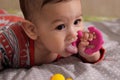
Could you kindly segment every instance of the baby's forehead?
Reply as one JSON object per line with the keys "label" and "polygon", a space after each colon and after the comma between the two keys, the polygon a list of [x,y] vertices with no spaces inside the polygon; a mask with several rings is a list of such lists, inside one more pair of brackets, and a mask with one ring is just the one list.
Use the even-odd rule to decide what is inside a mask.
{"label": "baby's forehead", "polygon": [[[44,7],[47,6],[47,4],[51,4],[52,5],[52,4],[57,4],[57,3],[60,3],[63,2],[63,1],[66,2],[66,1],[72,1],[72,0],[20,0],[20,7],[22,11],[25,19],[30,20],[30,21],[33,21],[34,18],[36,18],[36,15],[39,15],[42,11],[41,11],[41,8],[43,10]],[[74,1],[74,0],[73,1]],[[35,16],[34,15],[35,15]]]}

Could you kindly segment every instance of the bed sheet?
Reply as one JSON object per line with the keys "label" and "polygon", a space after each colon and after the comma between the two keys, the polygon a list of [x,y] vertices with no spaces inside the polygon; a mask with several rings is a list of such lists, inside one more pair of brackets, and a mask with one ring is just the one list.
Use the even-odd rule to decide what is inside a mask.
{"label": "bed sheet", "polygon": [[103,45],[106,50],[106,54],[104,60],[101,62],[97,64],[93,64],[85,63],[82,62],[77,58],[73,56],[67,58],[61,59],[58,61],[50,64],[46,64],[39,66],[35,66],[29,69],[8,69],[1,72],[0,73],[0,80],[50,80],[50,78],[53,74],[58,73],[59,73],[63,74],[66,78],[70,77],[74,79],[72,80],[120,80],[120,19],[116,19],[118,20],[107,21],[99,22],[85,22],[85,26],[93,25],[95,26],[102,31],[104,37],[105,43],[104,45]]}

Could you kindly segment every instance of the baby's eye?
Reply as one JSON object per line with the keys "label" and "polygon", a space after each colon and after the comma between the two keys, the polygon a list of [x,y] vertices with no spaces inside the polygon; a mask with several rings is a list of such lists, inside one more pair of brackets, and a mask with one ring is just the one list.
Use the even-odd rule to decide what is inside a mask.
{"label": "baby's eye", "polygon": [[65,28],[65,25],[63,24],[60,25],[56,27],[57,30],[61,30]]}
{"label": "baby's eye", "polygon": [[74,25],[76,25],[80,23],[81,19],[77,19],[76,21],[75,19]]}

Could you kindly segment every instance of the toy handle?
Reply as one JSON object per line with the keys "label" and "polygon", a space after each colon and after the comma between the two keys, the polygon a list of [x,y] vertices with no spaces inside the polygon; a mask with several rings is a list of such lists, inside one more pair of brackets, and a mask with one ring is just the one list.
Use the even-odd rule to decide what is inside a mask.
{"label": "toy handle", "polygon": [[[102,46],[104,42],[103,39],[102,34],[98,29],[93,26],[91,26],[88,28],[89,32],[94,33],[95,33],[96,37],[97,38],[91,41],[89,41],[90,46],[91,45],[94,45],[94,48],[86,48],[84,52],[87,54],[91,55],[93,53],[99,50],[100,50],[100,49]],[[78,31],[78,39],[76,43],[77,45],[77,47],[80,41],[81,35],[82,37],[82,32],[80,31]]]}

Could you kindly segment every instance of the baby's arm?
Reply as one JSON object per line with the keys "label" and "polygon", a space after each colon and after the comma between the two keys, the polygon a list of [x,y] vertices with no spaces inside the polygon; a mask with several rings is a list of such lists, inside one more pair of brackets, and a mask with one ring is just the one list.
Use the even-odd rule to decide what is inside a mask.
{"label": "baby's arm", "polygon": [[79,56],[85,61],[87,62],[91,62],[92,63],[97,62],[102,58],[103,58],[104,49],[102,49],[103,41],[103,39],[100,31],[94,27],[89,27],[89,32],[83,32],[81,36],[79,32],[78,34],[78,37],[82,37],[78,39],[80,39],[80,41],[78,45]]}

